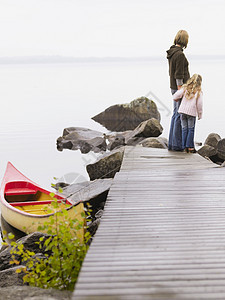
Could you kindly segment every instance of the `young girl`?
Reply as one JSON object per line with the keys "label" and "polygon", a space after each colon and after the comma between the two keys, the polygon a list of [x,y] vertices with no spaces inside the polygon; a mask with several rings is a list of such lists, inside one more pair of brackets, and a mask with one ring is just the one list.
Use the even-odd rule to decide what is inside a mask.
{"label": "young girl", "polygon": [[174,101],[179,101],[181,97],[182,99],[180,106],[178,110],[181,119],[182,135],[182,146],[185,151],[191,153],[195,153],[196,151],[194,147],[194,136],[196,116],[198,116],[199,121],[202,117],[202,107],[203,99],[201,87],[202,78],[199,74],[194,74],[173,96]]}

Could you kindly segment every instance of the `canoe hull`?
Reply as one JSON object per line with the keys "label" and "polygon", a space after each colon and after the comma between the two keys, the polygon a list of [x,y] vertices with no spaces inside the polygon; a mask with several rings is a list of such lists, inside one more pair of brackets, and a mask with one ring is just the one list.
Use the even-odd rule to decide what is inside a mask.
{"label": "canoe hull", "polygon": [[[2,182],[0,193],[1,214],[5,221],[17,229],[26,233],[27,234],[37,231],[40,225],[44,225],[54,213],[49,213],[48,208],[51,208],[49,198],[50,200],[50,192],[43,189],[22,174],[10,163],[8,163],[5,175]],[[67,209],[69,219],[77,219],[79,223],[83,224],[82,228],[75,233],[83,242],[84,236],[84,227],[85,223],[84,212],[84,207],[82,202],[77,203],[76,205],[72,205],[67,201],[67,205],[63,204],[61,205]],[[39,195],[38,200],[29,202],[26,198],[32,197],[33,200],[35,195]],[[64,199],[61,195],[56,195],[57,200],[59,201]],[[24,197],[25,201],[20,206],[20,201]],[[43,197],[47,197],[47,201],[40,201]],[[45,202],[49,204],[41,204]]]}
{"label": "canoe hull", "polygon": [[[26,233],[27,234],[29,234],[33,232],[38,231],[38,227],[41,225],[44,225],[45,222],[49,220],[50,215],[39,216],[33,215],[25,215],[21,214],[19,210],[17,211],[13,210],[9,207],[6,206],[1,204],[1,213],[4,219],[11,225],[17,229]],[[84,218],[81,215],[84,211],[83,203],[79,203],[79,204],[75,206],[68,209],[68,218],[72,219],[76,219],[80,222],[84,222]],[[83,240],[84,234],[84,225],[83,228],[78,231],[77,232],[77,236],[82,240]],[[47,233],[46,231],[43,232]]]}

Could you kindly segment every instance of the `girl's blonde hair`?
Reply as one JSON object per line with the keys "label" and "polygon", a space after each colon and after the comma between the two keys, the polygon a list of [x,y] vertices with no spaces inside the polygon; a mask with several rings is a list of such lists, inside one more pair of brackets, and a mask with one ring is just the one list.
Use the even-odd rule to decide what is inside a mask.
{"label": "girl's blonde hair", "polygon": [[176,35],[174,41],[174,45],[178,44],[179,45],[183,48],[186,48],[188,43],[189,36],[187,32],[188,31],[183,30],[179,30]]}
{"label": "girl's blonde hair", "polygon": [[189,79],[188,79],[187,83],[182,86],[184,88],[185,94],[185,98],[187,99],[191,99],[197,92],[197,96],[196,99],[198,99],[200,95],[201,91],[201,87],[202,79],[201,75],[197,74],[195,74]]}

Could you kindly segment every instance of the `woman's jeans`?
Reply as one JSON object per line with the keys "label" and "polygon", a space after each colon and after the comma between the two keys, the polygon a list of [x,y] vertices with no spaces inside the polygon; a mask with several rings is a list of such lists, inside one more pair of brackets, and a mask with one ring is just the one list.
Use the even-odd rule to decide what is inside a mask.
{"label": "woman's jeans", "polygon": [[[170,129],[169,137],[168,148],[170,150],[181,151],[184,149],[182,145],[182,131],[181,124],[180,115],[178,112],[179,107],[181,102],[181,100],[177,101],[173,101],[174,103],[173,116],[172,114]],[[172,95],[178,90],[175,90],[171,89]]]}
{"label": "woman's jeans", "polygon": [[194,148],[194,135],[195,127],[196,117],[185,114],[180,114],[181,123],[182,129],[182,145],[183,149],[186,148]]}

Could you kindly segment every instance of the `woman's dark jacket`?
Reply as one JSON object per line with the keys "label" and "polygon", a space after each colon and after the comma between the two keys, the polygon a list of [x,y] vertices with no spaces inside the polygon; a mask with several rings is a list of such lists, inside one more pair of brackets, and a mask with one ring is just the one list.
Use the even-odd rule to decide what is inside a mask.
{"label": "woman's dark jacket", "polygon": [[176,78],[177,79],[183,79],[183,83],[185,83],[190,77],[188,66],[189,65],[188,61],[183,52],[183,50],[181,47],[173,45],[174,46],[171,46],[169,50],[165,51],[167,52],[167,57],[169,64],[170,87],[170,88],[176,90],[177,90]]}

